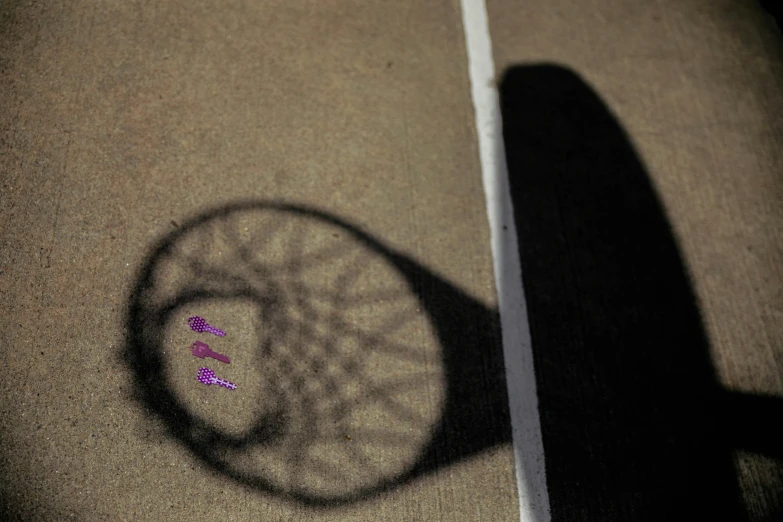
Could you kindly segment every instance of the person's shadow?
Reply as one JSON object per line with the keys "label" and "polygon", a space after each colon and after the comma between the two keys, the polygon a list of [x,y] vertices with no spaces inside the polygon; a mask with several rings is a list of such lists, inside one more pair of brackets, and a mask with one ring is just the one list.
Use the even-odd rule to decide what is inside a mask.
{"label": "person's shadow", "polygon": [[773,429],[773,412],[781,413],[780,399],[729,393],[718,386],[695,297],[666,215],[648,176],[623,129],[597,95],[577,74],[553,64],[514,67],[506,72],[501,85],[501,104],[506,152],[535,365],[552,519],[556,521],[591,520],[742,520],[744,516],[731,451],[740,448],[781,457],[781,429]]}

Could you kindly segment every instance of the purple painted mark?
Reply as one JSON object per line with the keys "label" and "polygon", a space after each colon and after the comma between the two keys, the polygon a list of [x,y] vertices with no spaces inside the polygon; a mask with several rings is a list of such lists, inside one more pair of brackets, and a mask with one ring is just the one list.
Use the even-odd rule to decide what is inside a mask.
{"label": "purple painted mark", "polygon": [[198,316],[193,316],[188,319],[188,323],[191,329],[197,332],[201,333],[206,332],[211,333],[217,336],[224,336],[227,334],[225,332],[208,324],[205,319]]}
{"label": "purple painted mark", "polygon": [[234,391],[237,387],[234,383],[216,377],[214,371],[206,367],[203,367],[198,370],[197,376],[197,380],[203,384],[208,385],[217,384]]}
{"label": "purple painted mark", "polygon": [[227,356],[220,354],[211,350],[207,344],[200,341],[195,341],[191,346],[191,350],[193,355],[200,358],[209,357],[220,361],[225,363],[230,364],[230,360]]}

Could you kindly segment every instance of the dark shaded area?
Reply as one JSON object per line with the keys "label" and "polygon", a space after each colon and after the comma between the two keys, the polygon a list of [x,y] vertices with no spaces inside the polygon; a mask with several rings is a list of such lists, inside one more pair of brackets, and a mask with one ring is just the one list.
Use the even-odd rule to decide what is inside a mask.
{"label": "dark shaded area", "polygon": [[[0,452],[0,522],[10,522],[36,520],[73,520],[76,515],[55,507],[52,503],[51,498],[47,498],[42,495],[41,486],[28,478],[25,469],[19,469],[19,464],[11,462],[9,450],[13,445],[10,426],[7,422],[8,411],[0,409]],[[0,339],[7,340],[0,333]]]}
{"label": "dark shaded area", "polygon": [[[319,210],[292,205],[264,202],[244,202],[215,209],[181,225],[177,230],[161,240],[148,257],[131,297],[127,319],[128,340],[122,357],[134,372],[136,396],[153,416],[162,420],[169,435],[183,444],[210,469],[251,487],[312,506],[334,506],[370,498],[382,492],[511,440],[498,313],[485,307],[449,283],[407,257],[396,252],[354,225]],[[246,211],[274,212],[288,219],[305,219],[331,227],[335,237],[346,234],[355,242],[390,264],[402,275],[434,327],[441,345],[447,392],[442,418],[431,434],[430,442],[422,448],[418,459],[397,476],[365,484],[346,495],[324,495],[289,484],[281,484],[260,472],[240,471],[224,458],[226,452],[255,445],[276,444],[286,436],[307,437],[307,433],[291,434],[287,419],[292,412],[283,399],[276,401],[274,412],[260,415],[255,426],[242,438],[217,431],[186,408],[167,382],[165,361],[162,350],[164,333],[175,312],[183,306],[208,299],[241,297],[257,302],[266,325],[280,324],[281,302],[288,301],[299,303],[305,317],[314,311],[305,304],[313,296],[302,289],[286,294],[274,280],[273,271],[250,256],[241,244],[234,247],[260,278],[267,280],[262,290],[249,286],[229,270],[211,268],[197,259],[189,262],[199,270],[200,282],[184,286],[174,298],[164,303],[152,304],[156,266],[163,259],[172,256],[172,246],[185,234],[206,224]],[[266,338],[258,349],[267,362],[277,364],[284,373],[293,372],[296,360],[281,360],[265,345],[273,339]],[[278,335],[289,335],[293,329],[307,341],[315,338],[305,325],[289,326],[268,327]],[[333,346],[346,327],[338,320],[332,320],[327,346]],[[299,377],[295,392],[302,393],[307,377]],[[304,254],[294,265],[314,262]],[[337,389],[347,383],[331,381],[328,385]],[[356,374],[356,365],[348,362],[349,374]],[[376,345],[377,340],[368,339],[368,350]],[[309,470],[303,468],[295,473],[306,474]],[[330,470],[337,475],[347,470]],[[341,303],[338,289],[336,303]],[[295,458],[289,465],[298,465]]]}
{"label": "dark shaded area", "polygon": [[[734,448],[778,459],[781,463],[781,470],[783,470],[783,416],[783,402],[779,397],[731,392],[724,392],[720,406],[723,419],[722,429],[726,429],[727,435]],[[778,484],[780,508],[780,519],[783,520],[783,484]]]}
{"label": "dark shaded area", "polygon": [[55,504],[49,496],[37,486],[28,481],[20,480],[19,472],[11,469],[6,462],[0,461],[0,506],[0,519],[4,522],[24,522],[34,520],[85,520],[83,515],[71,509],[66,510]]}
{"label": "dark shaded area", "polygon": [[760,3],[763,9],[774,18],[779,28],[783,31],[783,2],[780,0],[759,0]]}
{"label": "dark shaded area", "polygon": [[780,456],[781,430],[773,427],[781,412],[780,400],[726,393],[717,385],[698,308],[672,232],[649,179],[626,134],[599,97],[573,72],[551,64],[511,68],[502,79],[501,96],[504,136],[533,347],[552,517],[553,521],[594,520],[744,520],[731,450],[738,447]]}
{"label": "dark shaded area", "polygon": [[0,497],[0,519],[4,522],[25,522],[33,520],[85,520],[85,517],[70,510],[57,509],[50,506],[48,499],[35,495],[12,498],[10,495],[6,498]]}

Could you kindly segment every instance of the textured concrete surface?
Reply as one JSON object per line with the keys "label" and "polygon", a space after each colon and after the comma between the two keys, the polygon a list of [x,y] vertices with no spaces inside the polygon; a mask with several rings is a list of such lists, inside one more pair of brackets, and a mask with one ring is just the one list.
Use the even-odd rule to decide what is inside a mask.
{"label": "textured concrete surface", "polygon": [[[251,249],[272,242],[258,262],[277,266],[324,263],[301,271],[299,282],[283,278],[276,298],[298,299],[295,283],[319,291],[366,296],[351,310],[342,302],[284,312],[316,315],[290,317],[292,334],[267,352],[254,353],[253,306],[238,299],[183,307],[166,331],[154,330],[164,344],[158,387],[137,377],[152,356],[126,357],[128,312],[143,267],[166,234],[179,229],[194,240],[183,244],[183,256],[196,256],[193,282],[186,279],[188,266],[166,267],[155,288],[164,294],[223,281],[200,270],[230,250],[210,243],[227,237],[185,225],[188,219],[242,200],[284,201],[314,207],[348,221],[465,293],[485,310],[492,310],[494,294],[486,219],[473,130],[460,11],[453,3],[314,2],[156,3],[142,2],[2,3],[2,226],[3,408],[3,486],[6,509],[32,519],[110,519],[297,520],[514,519],[518,517],[512,450],[500,441],[455,457],[436,455],[409,479],[381,494],[355,492],[408,473],[434,430],[446,401],[440,350],[425,312],[416,302],[416,285],[435,285],[419,270],[406,269],[411,281],[356,239],[336,240],[347,229],[283,218],[277,230],[262,212],[228,232],[248,233]],[[240,386],[238,392],[203,387],[194,380],[200,361],[187,348],[198,336],[189,331],[181,314],[199,313],[230,332],[224,340],[204,340],[233,358],[231,367],[211,367]],[[197,453],[241,434],[285,399],[284,421],[260,423],[262,428],[282,430],[284,435],[248,442],[248,455]],[[293,347],[321,349],[324,371],[336,371],[324,390],[299,389],[318,381],[282,364],[311,361]],[[162,397],[175,397],[210,433],[227,433],[217,442],[182,433]],[[337,395],[341,425],[307,401],[327,395]],[[338,506],[309,506],[295,499],[307,499],[359,496]],[[318,445],[306,436],[327,427],[340,445]],[[351,352],[380,350],[385,346],[399,355],[351,360]],[[282,399],[263,386],[290,373]],[[509,431],[503,412],[487,433]],[[489,354],[498,350],[497,340],[474,349]],[[342,314],[340,320],[317,322],[326,312]],[[239,270],[238,260],[223,259],[222,268]],[[502,365],[487,378],[502,385]],[[356,330],[340,336],[340,324]]]}
{"label": "textured concrete surface", "polygon": [[[0,5],[0,348],[4,370],[0,421],[3,515],[28,520],[518,520],[516,485],[502,390],[491,258],[458,2],[135,2],[5,2]],[[770,397],[783,397],[780,173],[783,169],[783,44],[776,25],[754,2],[490,1],[488,6],[497,70],[547,61],[577,72],[610,108],[636,148],[673,228],[698,303],[719,383],[728,390]],[[769,520],[783,509],[781,456],[736,448],[732,460],[750,519]],[[232,365],[206,364],[242,387],[235,392],[198,386],[193,372],[203,363],[188,353],[189,343],[199,338],[232,358]],[[230,332],[224,340],[195,336],[183,322],[193,312]],[[231,206],[261,200],[323,210],[307,218],[267,206]]]}

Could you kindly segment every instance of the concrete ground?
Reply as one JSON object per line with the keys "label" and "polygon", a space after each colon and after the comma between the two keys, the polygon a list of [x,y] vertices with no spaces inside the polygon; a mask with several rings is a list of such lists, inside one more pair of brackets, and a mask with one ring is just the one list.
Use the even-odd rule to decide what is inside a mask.
{"label": "concrete ground", "polygon": [[[0,385],[0,490],[4,520],[546,520],[520,511],[490,241],[460,2],[303,1],[37,2],[3,0],[0,7],[0,348],[5,376]],[[501,100],[536,371],[552,520],[661,520],[677,513],[719,515],[731,508],[738,519],[775,520],[783,513],[783,454],[774,425],[783,408],[783,205],[783,38],[774,21],[754,0],[486,1]],[[231,359],[231,364],[193,357],[187,348],[198,339]],[[227,331],[225,338],[192,332],[186,322],[194,314]],[[238,385],[234,391],[195,381],[201,365]]]}

